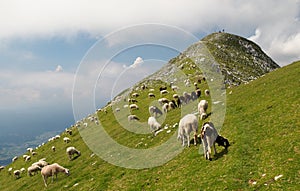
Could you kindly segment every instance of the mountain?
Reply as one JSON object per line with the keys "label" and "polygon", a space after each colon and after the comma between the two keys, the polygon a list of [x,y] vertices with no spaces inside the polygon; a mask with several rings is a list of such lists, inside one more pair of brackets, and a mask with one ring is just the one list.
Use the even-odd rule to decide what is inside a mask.
{"label": "mountain", "polygon": [[[16,161],[8,165],[0,173],[0,190],[45,190],[41,175],[37,175],[30,177],[23,173],[19,180],[8,174],[7,169],[11,167],[15,169],[26,168],[39,159],[45,157],[50,164],[56,162],[70,169],[71,175],[67,177],[62,174],[48,186],[47,190],[225,190],[297,190],[300,179],[299,169],[300,151],[299,143],[300,139],[299,106],[300,93],[298,77],[300,72],[300,61],[281,68],[275,65],[272,70],[256,74],[256,80],[244,78],[247,83],[243,83],[237,87],[230,87],[234,84],[225,84],[229,86],[226,90],[223,82],[231,79],[229,75],[225,78],[221,77],[222,85],[214,74],[228,73],[233,67],[229,63],[238,63],[230,60],[236,60],[232,55],[226,62],[217,57],[213,57],[214,53],[205,45],[211,40],[217,42],[216,38],[208,36],[201,42],[196,43],[168,63],[160,70],[120,94],[105,107],[79,122],[80,127],[71,126],[72,136],[63,131],[60,139],[53,140],[36,149],[37,155],[33,156],[30,162],[24,162],[21,157]],[[205,160],[201,151],[202,145],[183,148],[176,139],[177,133],[177,123],[182,115],[196,111],[196,105],[201,98],[209,101],[208,113],[211,115],[205,121],[213,120],[218,108],[226,107],[225,119],[219,133],[228,139],[231,145],[227,151],[217,146],[218,154],[214,155],[212,161]],[[195,90],[194,81],[201,90],[208,89],[213,90],[214,86],[221,87],[221,98],[225,100],[214,100],[215,92],[211,91],[211,97],[205,96],[203,92],[199,99],[183,106],[169,111],[167,115],[158,116],[158,121],[162,123],[163,131],[156,136],[152,136],[146,123],[149,116],[148,106],[157,104],[157,99],[161,98],[159,88],[165,86],[170,93],[163,96],[169,99],[173,99],[170,85],[178,85],[178,95],[185,91],[190,92]],[[69,161],[65,151],[68,146],[73,146],[81,151],[81,156]],[[130,111],[123,106],[129,104],[127,97],[132,98],[132,93],[140,93],[135,97],[139,110]],[[122,151],[112,147],[109,140],[104,141],[107,135],[119,145],[124,146]],[[148,149],[157,149],[166,143],[167,147],[158,154],[143,152]],[[140,118],[140,122],[128,122],[127,114],[134,114]],[[238,70],[245,76],[254,64],[249,64],[249,69],[242,68]],[[105,131],[92,121],[92,117],[97,117]],[[128,148],[136,151],[137,156],[126,153]],[[65,143],[62,138],[66,136],[71,139],[71,143]],[[216,33],[211,36],[220,35],[238,37],[224,33],[220,34]],[[220,46],[230,47],[226,42],[219,42]],[[149,91],[156,95],[155,99],[148,96]],[[134,160],[142,153],[143,160]],[[55,153],[51,149],[52,145],[56,147]],[[238,55],[249,55],[241,51]],[[98,153],[93,149],[103,149]],[[220,67],[220,71],[216,65],[216,60]],[[149,166],[149,168],[137,168],[144,166]],[[140,87],[147,85],[146,90]],[[244,50],[236,46],[236,50]],[[175,156],[169,156],[175,152]],[[203,48],[199,51],[199,46]]]}

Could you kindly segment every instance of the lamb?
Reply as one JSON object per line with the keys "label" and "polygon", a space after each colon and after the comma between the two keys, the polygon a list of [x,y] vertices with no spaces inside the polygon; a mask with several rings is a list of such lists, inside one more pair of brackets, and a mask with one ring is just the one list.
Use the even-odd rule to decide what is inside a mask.
{"label": "lamb", "polygon": [[197,143],[197,140],[198,122],[196,115],[192,114],[187,114],[179,121],[178,134],[178,135],[177,139],[182,141],[182,146],[185,146],[185,142],[187,139],[187,144],[189,148],[190,145],[190,134],[193,130],[194,134],[194,145],[198,144]]}
{"label": "lamb", "polygon": [[135,115],[129,115],[128,118],[128,122],[133,121],[137,121],[140,119]]}
{"label": "lamb", "polygon": [[138,111],[139,107],[135,104],[130,104],[129,108],[130,106],[130,110],[131,108],[132,110],[137,109]]}
{"label": "lamb", "polygon": [[57,174],[60,172],[62,172],[66,174],[67,175],[69,175],[70,174],[69,169],[63,167],[56,163],[49,165],[45,167],[41,170],[41,175],[42,175],[45,186],[46,188],[47,186],[47,178],[51,176],[52,178],[52,183],[53,181],[53,176],[55,175],[57,180]]}
{"label": "lamb", "polygon": [[70,160],[72,160],[73,155],[76,154],[78,155],[76,156],[80,156],[81,154],[80,150],[79,152],[75,147],[68,147],[66,150],[66,152]]}
{"label": "lamb", "polygon": [[27,171],[29,176],[33,176],[33,174],[31,173],[38,174],[36,173],[42,169],[42,168],[36,164],[31,165],[33,166],[28,167]]}
{"label": "lamb", "polygon": [[204,120],[207,116],[206,111],[208,107],[208,102],[205,100],[201,100],[198,104],[198,110],[200,117],[201,120]]}
{"label": "lamb", "polygon": [[211,160],[210,156],[211,152],[211,148],[213,145],[215,155],[216,153],[215,142],[217,142],[219,146],[224,146],[226,150],[230,146],[229,141],[225,138],[219,135],[212,122],[207,122],[203,124],[201,131],[201,138],[203,145],[204,152],[204,156],[207,160]]}
{"label": "lamb", "polygon": [[15,177],[18,178],[20,178],[21,171],[20,170],[16,170],[13,172]]}
{"label": "lamb", "polygon": [[150,131],[153,133],[158,130],[161,129],[161,126],[154,117],[152,117],[152,116],[148,118],[148,124],[150,128]]}
{"label": "lamb", "polygon": [[66,144],[67,143],[71,142],[71,139],[67,137],[64,137],[63,140]]}
{"label": "lamb", "polygon": [[161,110],[155,106],[150,106],[149,108],[149,112],[151,116],[157,117],[163,114]]}

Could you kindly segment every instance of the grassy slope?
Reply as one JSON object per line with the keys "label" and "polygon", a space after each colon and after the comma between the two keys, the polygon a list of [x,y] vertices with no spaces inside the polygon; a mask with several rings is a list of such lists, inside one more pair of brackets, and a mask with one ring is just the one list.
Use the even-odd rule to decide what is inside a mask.
{"label": "grassy slope", "polygon": [[[213,161],[205,161],[203,156],[198,154],[198,147],[191,146],[165,165],[149,169],[137,170],[127,169],[111,165],[96,156],[90,157],[92,153],[85,145],[76,129],[71,137],[73,142],[65,145],[61,139],[47,144],[37,150],[39,156],[33,157],[33,161],[46,156],[48,163],[57,162],[70,169],[71,173],[69,177],[59,173],[58,179],[45,189],[40,174],[32,177],[25,175],[18,179],[7,173],[7,168],[12,167],[18,169],[30,166],[20,159],[6,167],[0,174],[0,190],[123,190],[218,190],[222,189],[235,190],[254,190],[258,189],[265,190],[297,190],[300,179],[300,135],[299,105],[300,95],[299,83],[300,62],[282,68],[246,85],[242,85],[236,88],[228,90],[227,110],[225,122],[220,133],[229,139],[232,145],[227,152],[217,147],[219,154],[215,156]],[[99,113],[101,121],[109,126],[106,130],[111,133],[111,137],[124,144],[133,147],[142,140],[150,144],[147,146],[157,145],[167,139],[166,134],[160,134],[154,138],[148,135],[135,135],[119,128],[117,123],[113,119],[110,109],[107,114]],[[75,160],[69,161],[65,153],[65,148],[70,145],[77,147],[83,154]],[[173,111],[168,119],[168,123],[174,123],[177,113]],[[277,181],[273,181],[273,177],[280,174],[284,176]],[[57,152],[51,153],[51,145],[56,145]],[[248,184],[249,180],[257,181],[256,185]],[[134,113],[139,115],[144,110]]]}

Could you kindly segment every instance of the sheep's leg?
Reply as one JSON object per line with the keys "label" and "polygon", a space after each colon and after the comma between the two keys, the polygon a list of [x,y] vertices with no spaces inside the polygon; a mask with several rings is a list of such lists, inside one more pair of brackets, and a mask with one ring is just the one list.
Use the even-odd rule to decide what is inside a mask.
{"label": "sheep's leg", "polygon": [[43,178],[43,179],[45,187],[47,187],[47,177],[43,175],[42,174]]}
{"label": "sheep's leg", "polygon": [[188,143],[187,144],[189,148],[190,146],[190,136],[188,134],[187,139]]}
{"label": "sheep's leg", "polygon": [[195,131],[194,136],[194,144],[196,147],[197,143],[197,133]]}
{"label": "sheep's leg", "polygon": [[215,141],[213,144],[214,152],[214,154],[218,154],[217,153],[215,145]]}

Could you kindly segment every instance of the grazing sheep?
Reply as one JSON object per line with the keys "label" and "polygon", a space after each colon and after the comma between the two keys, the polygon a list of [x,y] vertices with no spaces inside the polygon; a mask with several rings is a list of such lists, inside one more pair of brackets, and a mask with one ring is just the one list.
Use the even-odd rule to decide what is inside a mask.
{"label": "grazing sheep", "polygon": [[173,94],[173,98],[176,99],[180,98],[179,97],[178,94]]}
{"label": "grazing sheep", "polygon": [[20,170],[16,170],[12,173],[14,173],[15,178],[20,178],[21,171]]}
{"label": "grazing sheep", "polygon": [[161,129],[161,126],[154,117],[152,117],[152,116],[148,118],[148,124],[150,128],[150,131],[153,133],[158,130]]}
{"label": "grazing sheep", "polygon": [[43,167],[48,165],[49,163],[41,159],[39,161],[32,164],[31,166],[37,165],[38,166],[42,168]]}
{"label": "grazing sheep", "polygon": [[166,98],[162,98],[158,99],[158,102],[161,106],[166,103],[169,103],[169,100]]}
{"label": "grazing sheep", "polygon": [[160,93],[161,95],[170,93],[166,90],[161,90]]}
{"label": "grazing sheep", "polygon": [[208,96],[210,95],[210,92],[207,88],[205,91],[205,95]]}
{"label": "grazing sheep", "polygon": [[31,153],[32,151],[33,153],[33,148],[27,148],[27,151]]}
{"label": "grazing sheep", "polygon": [[37,152],[33,152],[31,153],[32,155],[33,156],[37,155]]}
{"label": "grazing sheep", "polygon": [[42,168],[39,166],[35,164],[27,168],[27,172],[29,176],[32,176],[38,173],[38,170],[39,172]]}
{"label": "grazing sheep", "polygon": [[172,85],[171,88],[173,91],[176,91],[180,88],[178,86],[174,85]]}
{"label": "grazing sheep", "polygon": [[67,129],[66,127],[65,131],[67,134],[72,135],[72,130],[71,129]]}
{"label": "grazing sheep", "polygon": [[69,169],[63,167],[56,163],[49,165],[44,167],[41,171],[41,175],[42,175],[45,186],[46,188],[47,186],[47,178],[51,176],[52,178],[52,183],[53,181],[53,176],[55,175],[57,180],[57,174],[60,172],[62,172],[66,174],[67,175],[69,175],[70,174]]}
{"label": "grazing sheep", "polygon": [[139,107],[135,104],[130,104],[130,106],[129,106],[131,110],[137,109],[138,111]]}
{"label": "grazing sheep", "polygon": [[66,144],[67,143],[71,142],[71,139],[67,137],[64,137],[63,140]]}
{"label": "grazing sheep", "polygon": [[159,88],[160,91],[165,90],[167,90],[167,87],[164,86]]}
{"label": "grazing sheep", "polygon": [[172,101],[168,103],[169,105],[169,109],[175,109],[176,107],[175,103]]}
{"label": "grazing sheep", "polygon": [[149,112],[151,116],[157,117],[163,114],[161,110],[155,106],[150,106],[149,108]]}
{"label": "grazing sheep", "polygon": [[163,112],[166,113],[168,112],[169,108],[169,104],[167,103],[165,103],[162,107]]}
{"label": "grazing sheep", "polygon": [[178,135],[177,139],[182,141],[182,146],[185,146],[185,142],[187,139],[187,144],[189,148],[190,145],[190,134],[193,130],[194,134],[194,145],[198,144],[197,143],[196,140],[197,140],[198,122],[196,115],[192,114],[187,114],[179,121],[178,134]]}
{"label": "grazing sheep", "polygon": [[24,162],[26,159],[26,158],[30,155],[23,155]]}
{"label": "grazing sheep", "polygon": [[23,173],[27,170],[23,167],[23,168],[20,169],[20,172]]}
{"label": "grazing sheep", "polygon": [[116,108],[115,111],[115,112],[119,112],[120,110],[120,108]]}
{"label": "grazing sheep", "polygon": [[183,92],[183,96],[184,98],[185,104],[188,104],[191,100],[191,95],[189,93],[185,92]]}
{"label": "grazing sheep", "polygon": [[51,146],[53,147],[51,148],[54,153],[56,150],[55,146]]}
{"label": "grazing sheep", "polygon": [[203,124],[201,131],[201,138],[203,145],[204,152],[204,156],[207,160],[211,160],[210,156],[211,152],[211,148],[213,145],[215,155],[216,153],[215,142],[217,142],[219,146],[224,146],[226,150],[230,146],[228,140],[225,138],[219,135],[212,122],[207,122]]}
{"label": "grazing sheep", "polygon": [[25,159],[26,162],[30,160],[31,158],[31,156],[27,156]]}
{"label": "grazing sheep", "polygon": [[149,98],[154,97],[155,99],[155,94],[153,93],[148,93],[148,96]]}
{"label": "grazing sheep", "polygon": [[8,170],[8,172],[10,175],[13,169],[11,166]]}
{"label": "grazing sheep", "polygon": [[0,171],[2,171],[5,167],[4,166],[0,166]]}
{"label": "grazing sheep", "polygon": [[208,102],[205,100],[201,100],[198,104],[198,110],[200,117],[201,120],[204,120],[207,116],[206,111],[208,107]]}
{"label": "grazing sheep", "polygon": [[129,115],[128,118],[128,122],[133,121],[137,121],[140,119],[135,115]]}
{"label": "grazing sheep", "polygon": [[133,92],[132,97],[138,97],[140,95],[138,93],[134,93]]}
{"label": "grazing sheep", "polygon": [[198,98],[201,96],[201,90],[200,89],[196,89],[196,91],[195,91]]}
{"label": "grazing sheep", "polygon": [[79,152],[75,147],[68,147],[66,150],[66,152],[70,160],[72,160],[73,155],[76,154],[78,155],[76,156],[80,156],[81,154],[80,150]]}
{"label": "grazing sheep", "polygon": [[12,162],[14,162],[19,158],[16,156],[12,158]]}

